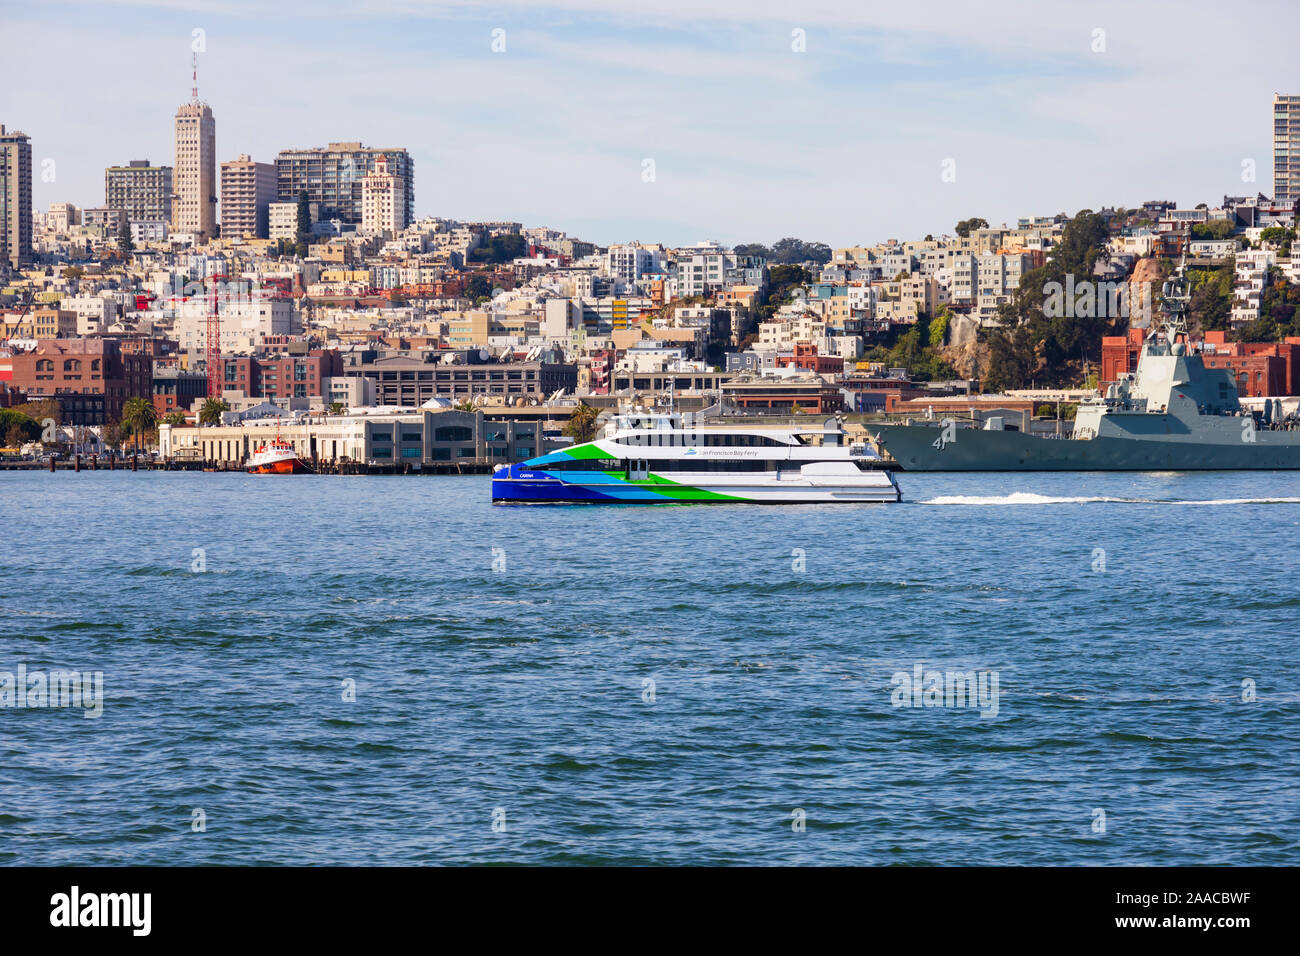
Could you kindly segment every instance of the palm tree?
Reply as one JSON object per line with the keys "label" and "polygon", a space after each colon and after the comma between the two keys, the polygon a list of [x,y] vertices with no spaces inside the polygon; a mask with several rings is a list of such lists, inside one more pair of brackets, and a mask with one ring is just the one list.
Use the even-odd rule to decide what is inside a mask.
{"label": "palm tree", "polygon": [[157,423],[157,414],[152,402],[139,396],[128,399],[123,405],[122,418],[122,423],[134,433],[137,454],[141,449],[139,444],[142,433],[155,427]]}
{"label": "palm tree", "polygon": [[229,405],[222,399],[214,397],[208,397],[200,408],[199,417],[199,425],[216,425],[220,423],[222,413],[229,410]]}
{"label": "palm tree", "polygon": [[573,438],[576,443],[588,442],[594,439],[596,431],[596,421],[600,410],[584,403],[580,403],[562,430],[563,434]]}

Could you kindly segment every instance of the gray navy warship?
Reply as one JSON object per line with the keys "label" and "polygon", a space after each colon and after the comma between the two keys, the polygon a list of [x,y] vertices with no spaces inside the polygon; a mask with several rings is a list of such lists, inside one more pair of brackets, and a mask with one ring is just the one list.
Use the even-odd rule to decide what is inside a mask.
{"label": "gray navy warship", "polygon": [[1105,395],[1087,399],[1079,405],[1071,437],[1039,436],[1004,428],[1000,419],[989,419],[984,428],[962,427],[952,420],[865,426],[879,446],[905,471],[1106,471],[1300,469],[1300,421],[1283,415],[1280,400],[1266,401],[1261,412],[1242,407],[1234,380],[1228,371],[1206,368],[1199,353],[1190,346],[1185,319],[1187,296],[1182,266],[1163,289],[1164,311],[1147,334],[1136,369],[1109,386]]}

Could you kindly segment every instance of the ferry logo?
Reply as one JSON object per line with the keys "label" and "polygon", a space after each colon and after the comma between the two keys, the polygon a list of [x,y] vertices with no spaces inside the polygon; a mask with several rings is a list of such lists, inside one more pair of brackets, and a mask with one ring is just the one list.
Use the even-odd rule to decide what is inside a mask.
{"label": "ferry logo", "polygon": [[68,893],[58,893],[51,897],[50,925],[56,927],[129,927],[136,937],[148,936],[151,931],[151,893],[81,893],[78,886],[73,885]]}

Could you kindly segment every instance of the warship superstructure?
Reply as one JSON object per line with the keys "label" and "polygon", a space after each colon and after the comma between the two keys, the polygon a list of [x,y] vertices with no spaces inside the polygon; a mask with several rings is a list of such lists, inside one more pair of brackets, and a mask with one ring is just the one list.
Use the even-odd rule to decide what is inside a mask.
{"label": "warship superstructure", "polygon": [[1123,374],[1103,395],[1080,402],[1070,437],[1037,436],[1004,427],[1001,419],[991,419],[984,428],[962,427],[951,420],[865,426],[904,471],[1242,470],[1249,469],[1300,469],[1300,420],[1283,414],[1280,400],[1267,400],[1260,411],[1243,408],[1231,373],[1207,367],[1189,340],[1186,322],[1188,296],[1184,262],[1162,288],[1163,311],[1146,336],[1135,372]]}

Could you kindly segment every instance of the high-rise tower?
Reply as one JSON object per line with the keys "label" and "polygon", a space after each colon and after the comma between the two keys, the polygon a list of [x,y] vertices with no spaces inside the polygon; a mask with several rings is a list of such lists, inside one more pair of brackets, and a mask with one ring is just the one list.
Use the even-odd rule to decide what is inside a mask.
{"label": "high-rise tower", "polygon": [[1300,198],[1300,95],[1289,95],[1275,94],[1273,101],[1273,132],[1274,154],[1273,168],[1274,188],[1274,200],[1278,202],[1289,202]]}
{"label": "high-rise tower", "polygon": [[215,123],[210,107],[198,99],[196,55],[195,78],[191,102],[178,108],[175,118],[175,160],[173,172],[172,232],[195,233],[197,243],[213,238],[216,230],[217,180],[216,176]]}
{"label": "high-rise tower", "polygon": [[32,257],[32,163],[30,141],[26,135],[16,130],[7,132],[4,125],[0,125],[0,260],[15,268],[29,264]]}

